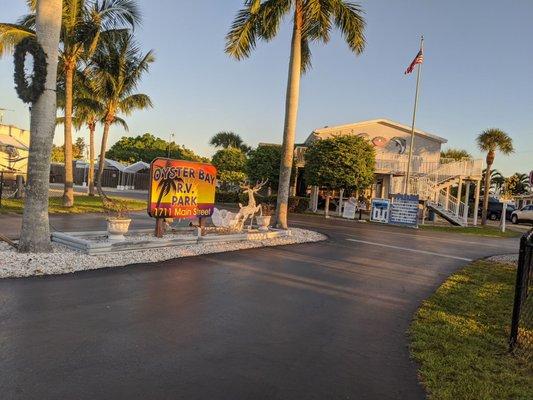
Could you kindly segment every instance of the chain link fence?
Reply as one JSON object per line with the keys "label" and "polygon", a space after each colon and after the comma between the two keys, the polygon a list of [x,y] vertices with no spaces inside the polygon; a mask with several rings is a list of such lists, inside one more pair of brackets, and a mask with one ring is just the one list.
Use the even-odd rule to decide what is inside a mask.
{"label": "chain link fence", "polygon": [[510,350],[514,354],[527,360],[533,360],[533,297],[530,290],[530,285],[533,285],[533,229],[531,231],[523,235],[521,239],[516,281],[514,303],[511,328],[510,343]]}

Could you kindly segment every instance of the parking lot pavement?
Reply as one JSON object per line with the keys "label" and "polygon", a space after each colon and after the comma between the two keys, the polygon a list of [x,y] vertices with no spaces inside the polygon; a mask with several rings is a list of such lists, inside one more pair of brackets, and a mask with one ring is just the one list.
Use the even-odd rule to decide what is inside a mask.
{"label": "parking lot pavement", "polygon": [[[292,223],[297,226],[321,231],[330,237],[324,242],[177,259],[161,263],[79,273],[70,275],[0,281],[0,341],[2,348],[0,355],[0,385],[3,399],[55,399],[60,398],[99,399],[422,399],[426,396],[417,381],[417,367],[409,358],[407,328],[421,301],[426,298],[454,271],[472,259],[500,253],[517,251],[518,239],[484,238],[456,234],[422,231],[308,216],[292,216]],[[82,223],[92,227],[99,223],[88,218]]]}

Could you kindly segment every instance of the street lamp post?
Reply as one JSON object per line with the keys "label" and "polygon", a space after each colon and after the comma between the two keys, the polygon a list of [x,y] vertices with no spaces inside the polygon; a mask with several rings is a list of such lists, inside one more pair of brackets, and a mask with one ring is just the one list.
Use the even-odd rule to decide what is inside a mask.
{"label": "street lamp post", "polygon": [[171,133],[170,136],[169,142],[167,148],[167,158],[171,158],[171,144],[173,143],[174,135],[175,134]]}

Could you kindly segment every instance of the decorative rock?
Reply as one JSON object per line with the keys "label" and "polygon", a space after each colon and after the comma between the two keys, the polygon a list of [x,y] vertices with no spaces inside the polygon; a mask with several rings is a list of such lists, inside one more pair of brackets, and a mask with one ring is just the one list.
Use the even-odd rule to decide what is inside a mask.
{"label": "decorative rock", "polygon": [[[163,250],[150,248],[94,255],[88,255],[79,250],[69,248],[59,243],[53,242],[53,253],[35,254],[19,253],[7,244],[0,241],[0,278],[33,276],[38,275],[64,274],[79,271],[111,267],[124,266],[130,264],[158,262],[176,258],[262,247],[275,246],[326,240],[326,236],[314,231],[293,228],[283,237],[271,238],[272,232],[261,233],[257,232],[245,233],[241,235],[261,235],[252,240],[245,240],[220,242],[210,241],[209,237],[215,237],[215,235],[208,235],[199,242],[180,246],[167,247]],[[153,240],[153,235],[146,234],[135,237],[137,241],[146,241],[149,235]],[[168,241],[173,235],[165,235],[160,241]],[[106,241],[104,232],[100,241]]]}

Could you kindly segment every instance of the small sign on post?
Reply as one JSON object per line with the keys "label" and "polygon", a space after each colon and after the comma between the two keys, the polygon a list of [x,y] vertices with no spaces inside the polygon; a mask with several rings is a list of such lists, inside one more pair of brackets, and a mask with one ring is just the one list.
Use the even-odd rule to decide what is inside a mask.
{"label": "small sign on post", "polygon": [[383,223],[389,223],[390,205],[390,201],[387,199],[372,199],[371,216],[371,221]]}

